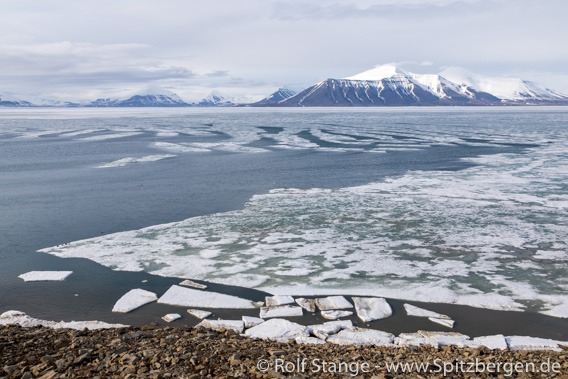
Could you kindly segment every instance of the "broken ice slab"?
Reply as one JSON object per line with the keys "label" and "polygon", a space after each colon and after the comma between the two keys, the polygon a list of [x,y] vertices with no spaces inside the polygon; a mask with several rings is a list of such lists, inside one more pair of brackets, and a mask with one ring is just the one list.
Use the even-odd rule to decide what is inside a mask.
{"label": "broken ice slab", "polygon": [[394,339],[394,334],[372,329],[354,328],[352,329],[345,329],[334,335],[328,337],[327,342],[340,345],[364,345],[387,346],[391,346]]}
{"label": "broken ice slab", "polygon": [[121,297],[115,304],[111,312],[120,313],[127,313],[142,306],[146,304],[157,300],[158,298],[156,294],[152,292],[146,290],[140,289],[132,289]]}
{"label": "broken ice slab", "polygon": [[266,296],[265,299],[265,303],[267,307],[277,306],[280,305],[285,305],[294,303],[294,300],[292,296],[284,295],[276,295],[272,296]]}
{"label": "broken ice slab", "polygon": [[422,317],[431,318],[429,317],[440,319],[450,319],[450,317],[436,312],[431,311],[409,304],[405,303],[403,305],[406,311],[408,316]]}
{"label": "broken ice slab", "polygon": [[74,272],[72,271],[31,271],[17,276],[27,282],[30,281],[62,281],[66,279],[70,275]]}
{"label": "broken ice slab", "polygon": [[353,306],[345,297],[341,296],[330,296],[325,298],[316,298],[315,302],[318,308],[322,311],[342,309],[346,309],[353,308]]}
{"label": "broken ice slab", "polygon": [[251,301],[235,296],[223,294],[215,292],[197,290],[192,288],[187,288],[173,285],[158,299],[158,303],[188,307],[211,308],[219,308],[248,309],[255,308]]}
{"label": "broken ice slab", "polygon": [[431,322],[437,323],[441,325],[449,328],[453,328],[455,321],[451,319],[445,319],[432,317],[428,317],[428,320],[433,321]]}
{"label": "broken ice slab", "polygon": [[508,348],[507,341],[503,335],[493,335],[491,336],[485,336],[477,337],[473,339],[473,343],[469,344],[469,346],[474,347],[484,346],[492,350],[497,349],[504,350]]}
{"label": "broken ice slab", "polygon": [[307,328],[308,327],[283,319],[274,318],[256,326],[246,330],[245,335],[252,338],[256,338],[272,340],[280,342],[286,342],[297,337],[310,337]]}
{"label": "broken ice slab", "polygon": [[316,331],[329,335],[337,333],[341,330],[346,329],[353,328],[353,324],[351,320],[339,320],[333,321],[325,322],[321,324],[309,325],[308,330],[309,332],[315,335],[313,332]]}
{"label": "broken ice slab", "polygon": [[243,332],[244,328],[244,324],[242,320],[204,320],[197,325],[196,324],[196,328],[202,328],[209,329],[217,331],[227,330],[231,330],[239,334]]}
{"label": "broken ice slab", "polygon": [[262,323],[266,321],[264,319],[250,316],[242,316],[242,321],[243,319],[245,329],[247,329],[253,327]]}
{"label": "broken ice slab", "polygon": [[163,320],[169,323],[181,318],[181,315],[176,313],[172,313],[171,314],[167,314],[161,318],[163,319]]}
{"label": "broken ice slab", "polygon": [[380,319],[386,318],[392,315],[392,310],[390,306],[387,301],[383,298],[373,297],[352,297],[358,317],[364,322],[368,322]]}
{"label": "broken ice slab", "polygon": [[321,314],[324,318],[332,320],[336,320],[340,318],[345,317],[352,316],[354,312],[349,311],[337,310],[331,310],[327,311],[321,311]]}
{"label": "broken ice slab", "polygon": [[267,307],[260,307],[260,318],[267,319],[265,318],[288,317],[295,317],[303,315],[303,311],[301,307],[297,306],[283,305],[285,306]]}
{"label": "broken ice slab", "polygon": [[299,336],[295,338],[295,342],[298,344],[317,345],[326,344],[325,340],[323,340],[319,338],[302,336]]}
{"label": "broken ice slab", "polygon": [[298,298],[294,301],[300,306],[304,309],[309,312],[314,313],[316,312],[315,300],[313,299]]}
{"label": "broken ice slab", "polygon": [[82,330],[86,328],[91,330],[96,329],[121,328],[128,327],[128,325],[120,324],[110,324],[99,321],[73,321],[67,322],[63,321],[57,322],[37,319],[27,315],[23,312],[17,311],[8,311],[0,314],[0,325],[18,324],[22,327],[36,327],[40,325],[46,327],[54,329],[69,329]]}
{"label": "broken ice slab", "polygon": [[189,309],[188,308],[187,313],[195,317],[200,319],[204,319],[212,315],[212,312],[202,310],[194,309]]}
{"label": "broken ice slab", "polygon": [[550,350],[560,352],[564,350],[558,345],[568,346],[568,341],[561,341],[541,338],[525,336],[506,336],[505,339],[510,350],[524,350],[528,351],[543,350]]}
{"label": "broken ice slab", "polygon": [[196,288],[201,289],[206,289],[207,287],[206,285],[200,284],[190,280],[187,279],[179,283],[179,285],[184,286]]}

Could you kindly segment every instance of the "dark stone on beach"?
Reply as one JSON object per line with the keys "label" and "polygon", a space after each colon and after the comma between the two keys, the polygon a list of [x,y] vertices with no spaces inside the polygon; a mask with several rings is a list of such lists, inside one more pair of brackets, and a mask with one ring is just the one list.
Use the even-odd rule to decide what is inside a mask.
{"label": "dark stone on beach", "polygon": [[[57,330],[41,329],[41,336],[37,334],[38,328],[0,327],[0,340],[7,342],[0,345],[0,377],[15,378],[31,378],[90,377],[152,378],[163,379],[172,377],[193,378],[258,378],[281,377],[305,378],[318,377],[353,377],[349,373],[345,375],[314,373],[310,371],[288,373],[278,372],[273,366],[263,371],[256,366],[262,359],[273,363],[278,359],[288,362],[297,362],[305,358],[309,361],[318,359],[329,362],[358,362],[380,367],[367,375],[359,375],[359,377],[391,378],[418,377],[430,378],[443,376],[439,374],[414,373],[410,375],[390,373],[385,370],[385,363],[433,362],[436,358],[448,363],[457,360],[469,361],[476,358],[485,363],[496,362],[558,362],[562,372],[543,376],[539,373],[524,373],[507,377],[561,378],[568,379],[567,352],[535,351],[530,352],[450,347],[434,348],[429,346],[411,347],[341,346],[332,344],[320,345],[299,345],[294,342],[286,343],[250,339],[228,332],[216,332],[183,328],[125,329],[114,329],[78,332],[66,329]],[[449,377],[456,378],[468,377],[485,378],[500,376],[489,373],[470,374],[453,372]],[[67,345],[56,347],[61,340],[73,341]]]}

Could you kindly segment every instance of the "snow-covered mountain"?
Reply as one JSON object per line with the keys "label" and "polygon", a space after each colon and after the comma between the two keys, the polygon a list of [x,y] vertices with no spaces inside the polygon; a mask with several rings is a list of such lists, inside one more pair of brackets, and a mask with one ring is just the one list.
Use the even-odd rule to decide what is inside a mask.
{"label": "snow-covered mountain", "polygon": [[446,69],[440,73],[440,75],[455,83],[459,83],[463,86],[467,86],[479,91],[490,93],[499,98],[505,101],[512,102],[518,102],[538,100],[543,101],[551,101],[566,100],[567,96],[547,88],[541,86],[533,82],[520,79],[521,78],[510,78],[488,77],[473,73],[465,69],[454,67]]}
{"label": "snow-covered mountain", "polygon": [[437,74],[415,74],[393,65],[382,65],[356,75],[341,79],[328,79],[273,105],[280,106],[443,106],[460,105],[557,105],[568,105],[568,96],[557,93],[521,79],[491,78],[473,74],[457,76],[457,71]]}
{"label": "snow-covered mountain", "polygon": [[264,106],[273,105],[286,99],[296,94],[296,92],[286,87],[282,87],[270,95],[263,99],[255,103],[249,104],[252,106]]}
{"label": "snow-covered mountain", "polygon": [[229,107],[243,104],[247,104],[255,102],[258,98],[254,98],[246,96],[231,96],[223,94],[221,92],[214,90],[207,97],[197,102],[191,104],[195,106],[208,107]]}
{"label": "snow-covered mountain", "polygon": [[20,99],[20,98],[10,95],[2,94],[0,94],[0,106],[7,107],[26,107],[33,106],[33,104],[28,101]]}
{"label": "snow-covered mountain", "polygon": [[117,99],[109,98],[98,99],[87,104],[84,106],[91,107],[178,107],[191,106],[185,102],[174,93],[170,91],[158,88],[156,89],[151,89],[141,92],[140,92]]}

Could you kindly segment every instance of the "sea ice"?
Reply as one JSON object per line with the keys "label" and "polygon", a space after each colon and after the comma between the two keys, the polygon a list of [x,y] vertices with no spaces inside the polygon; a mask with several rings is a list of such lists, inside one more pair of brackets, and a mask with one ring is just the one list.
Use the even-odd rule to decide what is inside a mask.
{"label": "sea ice", "polygon": [[70,275],[74,272],[72,271],[31,271],[17,276],[27,282],[28,281],[62,281],[66,279]]}
{"label": "sea ice", "polygon": [[151,302],[155,301],[158,299],[156,294],[152,292],[146,290],[140,289],[132,289],[120,298],[115,304],[111,312],[122,313],[127,313],[144,305]]}
{"label": "sea ice", "polygon": [[158,303],[182,306],[190,307],[211,308],[225,308],[246,309],[255,308],[255,307],[250,300],[245,299],[230,295],[223,294],[215,292],[204,291],[172,285],[158,300]]}
{"label": "sea ice", "polygon": [[445,319],[449,319],[450,317],[449,316],[438,313],[421,308],[418,307],[410,304],[405,303],[404,305],[403,305],[406,311],[408,316],[425,317],[430,318]]}
{"label": "sea ice", "polygon": [[267,307],[260,307],[260,318],[267,319],[265,318],[288,317],[294,317],[303,315],[303,311],[301,307],[297,306],[283,305],[285,306]]}
{"label": "sea ice", "polygon": [[172,314],[167,314],[161,318],[163,319],[163,320],[169,323],[176,320],[181,318],[181,315],[176,313],[170,313]]}
{"label": "sea ice", "polygon": [[200,319],[204,319],[212,315],[212,312],[202,310],[194,309],[189,309],[188,308],[187,313],[195,317]]}
{"label": "sea ice", "polygon": [[37,319],[27,315],[23,312],[17,311],[8,311],[0,314],[0,325],[17,324],[23,327],[35,327],[39,325],[50,328],[55,329],[69,328],[70,329],[82,330],[86,328],[91,330],[94,329],[98,329],[119,328],[128,327],[128,325],[120,324],[111,324],[99,321],[76,321],[64,322],[66,321],[57,322]]}
{"label": "sea ice", "polygon": [[265,303],[267,307],[290,304],[294,303],[294,299],[292,296],[286,295],[277,295],[273,296],[266,296],[265,299]]}
{"label": "sea ice", "polygon": [[353,312],[349,311],[337,310],[330,310],[326,311],[321,311],[321,314],[324,318],[332,320],[336,320],[340,318],[345,317],[352,316]]}
{"label": "sea ice", "polygon": [[317,298],[315,301],[316,304],[321,311],[353,308],[353,305],[342,296],[331,296],[324,298]]}
{"label": "sea ice", "polygon": [[252,338],[256,338],[274,340],[280,342],[287,342],[291,339],[301,336],[305,337],[309,337],[309,335],[307,327],[284,319],[274,318],[254,327],[246,330],[245,335]]}
{"label": "sea ice", "polygon": [[315,300],[313,299],[298,298],[294,301],[304,309],[309,312],[314,313],[316,312]]}
{"label": "sea ice", "polygon": [[264,319],[250,316],[242,316],[242,321],[243,319],[245,329],[247,329],[253,327],[262,323],[266,321]]}
{"label": "sea ice", "polygon": [[200,327],[204,328],[218,331],[227,330],[231,330],[239,334],[243,332],[244,328],[244,324],[242,320],[204,320],[197,325],[196,324],[196,328],[200,328]]}
{"label": "sea ice", "polygon": [[191,287],[199,289],[206,289],[207,287],[206,285],[194,282],[195,281],[187,280],[187,279],[179,283],[179,285],[184,286]]}
{"label": "sea ice", "polygon": [[466,335],[460,333],[454,332],[437,332],[423,331],[419,330],[418,334],[429,340],[436,342],[439,346],[456,345],[461,346],[465,346],[470,339],[470,337]]}
{"label": "sea ice", "polygon": [[391,346],[394,339],[394,334],[372,329],[356,328],[352,329],[345,329],[334,335],[328,337],[327,342],[340,345],[364,345],[387,346]]}
{"label": "sea ice", "polygon": [[450,319],[445,319],[432,317],[428,317],[429,320],[433,322],[449,328],[453,328],[455,321]]}
{"label": "sea ice", "polygon": [[383,298],[371,297],[352,297],[358,317],[364,322],[368,322],[380,319],[386,318],[392,315],[392,310],[390,306],[387,301]]}

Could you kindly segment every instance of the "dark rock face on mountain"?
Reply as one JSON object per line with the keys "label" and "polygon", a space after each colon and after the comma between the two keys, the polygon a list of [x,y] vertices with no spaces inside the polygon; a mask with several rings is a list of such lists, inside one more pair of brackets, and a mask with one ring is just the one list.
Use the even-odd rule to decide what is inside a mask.
{"label": "dark rock face on mountain", "polygon": [[278,103],[295,95],[297,93],[290,89],[284,87],[279,89],[267,97],[257,102],[249,105],[252,106],[265,106],[274,105]]}
{"label": "dark rock face on mountain", "polygon": [[276,104],[278,106],[429,106],[474,105],[502,105],[500,99],[488,93],[475,91],[471,88],[465,88],[463,92],[459,92],[452,88],[442,84],[439,91],[443,96],[434,93],[411,81],[388,78],[374,81],[336,79],[328,79]]}

